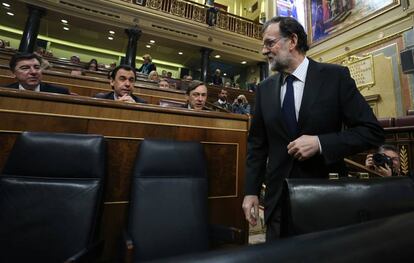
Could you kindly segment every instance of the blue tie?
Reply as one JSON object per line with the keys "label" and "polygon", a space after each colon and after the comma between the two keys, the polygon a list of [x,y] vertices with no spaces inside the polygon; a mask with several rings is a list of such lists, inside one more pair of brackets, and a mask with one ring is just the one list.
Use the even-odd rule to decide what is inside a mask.
{"label": "blue tie", "polygon": [[295,80],[295,76],[289,74],[286,78],[286,91],[283,102],[282,108],[282,112],[285,122],[286,123],[290,133],[294,136],[297,136],[298,131],[295,107],[294,95],[293,82]]}

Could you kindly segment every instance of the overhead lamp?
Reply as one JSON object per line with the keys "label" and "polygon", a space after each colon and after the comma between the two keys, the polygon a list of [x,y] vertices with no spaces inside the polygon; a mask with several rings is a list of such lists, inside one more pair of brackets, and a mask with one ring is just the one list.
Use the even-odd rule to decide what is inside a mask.
{"label": "overhead lamp", "polygon": [[10,4],[3,2],[2,5],[6,7],[10,7]]}
{"label": "overhead lamp", "polygon": [[223,76],[227,76],[227,73],[223,73]]}
{"label": "overhead lamp", "polygon": [[152,44],[156,43],[155,42],[155,40],[150,40],[149,42]]}
{"label": "overhead lamp", "polygon": [[69,27],[63,27],[64,30],[69,31]]}
{"label": "overhead lamp", "polygon": [[242,61],[241,64],[247,64],[247,61]]}
{"label": "overhead lamp", "polygon": [[14,13],[10,12],[7,12],[7,15],[14,16]]}
{"label": "overhead lamp", "polygon": [[69,22],[67,20],[63,19],[61,19],[61,21],[63,24],[67,24]]}
{"label": "overhead lamp", "polygon": [[113,40],[114,38],[112,36],[108,36],[108,40]]}
{"label": "overhead lamp", "polygon": [[151,45],[146,45],[146,48],[151,48]]}
{"label": "overhead lamp", "polygon": [[111,30],[109,30],[109,34],[114,35],[115,33],[115,31]]}
{"label": "overhead lamp", "polygon": [[179,51],[181,52],[178,52],[179,55],[183,55],[183,52]]}
{"label": "overhead lamp", "polygon": [[218,54],[214,56],[216,57],[214,58],[218,58],[222,57]]}

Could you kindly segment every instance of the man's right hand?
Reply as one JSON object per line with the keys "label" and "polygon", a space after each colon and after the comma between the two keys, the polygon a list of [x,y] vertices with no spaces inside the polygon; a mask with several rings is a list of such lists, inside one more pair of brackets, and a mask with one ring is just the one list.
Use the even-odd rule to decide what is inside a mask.
{"label": "man's right hand", "polygon": [[259,218],[259,201],[258,196],[254,195],[246,195],[244,198],[242,206],[245,216],[246,220],[253,226],[257,225],[257,221]]}

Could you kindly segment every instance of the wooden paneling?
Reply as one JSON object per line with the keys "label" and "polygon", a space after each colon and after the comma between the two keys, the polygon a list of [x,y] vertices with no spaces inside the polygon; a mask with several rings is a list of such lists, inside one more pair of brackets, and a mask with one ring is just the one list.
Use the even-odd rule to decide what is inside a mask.
{"label": "wooden paneling", "polygon": [[105,243],[104,259],[109,262],[113,262],[118,248],[118,239],[126,221],[128,208],[132,167],[141,141],[145,138],[162,138],[178,140],[193,140],[200,141],[204,146],[208,164],[209,192],[209,222],[233,226],[245,230],[247,235],[247,225],[242,212],[241,206],[243,195],[244,175],[246,152],[246,142],[248,127],[248,120],[247,116],[214,112],[197,112],[185,109],[172,109],[151,105],[142,105],[100,100],[84,97],[13,90],[0,88],[0,165],[1,169],[4,165],[5,161],[18,134],[23,131],[43,131],[100,134],[104,135],[107,141],[108,171],[107,183],[105,187],[103,217],[100,226],[100,234]]}

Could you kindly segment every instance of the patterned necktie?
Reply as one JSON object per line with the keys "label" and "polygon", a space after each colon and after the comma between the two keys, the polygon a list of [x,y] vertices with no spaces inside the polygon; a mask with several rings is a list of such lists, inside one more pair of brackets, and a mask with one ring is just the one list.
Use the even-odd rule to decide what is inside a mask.
{"label": "patterned necktie", "polygon": [[282,109],[282,114],[286,124],[287,124],[289,131],[291,135],[296,136],[298,132],[298,128],[296,116],[295,107],[294,94],[293,83],[296,78],[292,75],[290,75],[286,77],[286,91],[283,102]]}

